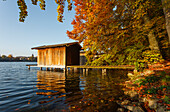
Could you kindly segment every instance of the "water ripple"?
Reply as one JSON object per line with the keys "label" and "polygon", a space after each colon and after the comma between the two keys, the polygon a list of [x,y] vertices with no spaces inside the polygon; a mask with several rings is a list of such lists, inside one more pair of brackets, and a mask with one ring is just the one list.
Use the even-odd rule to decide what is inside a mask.
{"label": "water ripple", "polygon": [[66,111],[77,111],[75,107],[80,107],[78,108],[83,109],[79,111],[84,111],[84,110],[88,111],[88,108],[91,108],[89,104],[94,103],[94,110],[97,110],[97,106],[101,107],[100,99],[106,100],[107,103],[111,98],[121,95],[120,87],[113,82],[119,81],[115,78],[116,74],[112,76],[104,77],[94,72],[88,75],[78,74],[69,74],[65,75],[65,74],[60,72],[40,71],[38,69],[28,70],[25,65],[30,63],[21,62],[23,63],[16,63],[14,62],[10,63],[0,62],[0,112],[45,112],[49,111],[54,112],[57,110],[57,112]]}

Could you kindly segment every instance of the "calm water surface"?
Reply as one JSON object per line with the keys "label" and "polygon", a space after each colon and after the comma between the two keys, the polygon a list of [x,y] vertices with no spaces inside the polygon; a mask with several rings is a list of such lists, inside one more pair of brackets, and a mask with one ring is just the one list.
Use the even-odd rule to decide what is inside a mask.
{"label": "calm water surface", "polygon": [[122,88],[119,83],[124,81],[127,72],[119,70],[112,71],[108,75],[102,76],[100,70],[93,70],[88,74],[80,74],[82,73],[76,74],[70,73],[66,75],[61,72],[41,71],[37,68],[31,68],[31,70],[27,70],[26,64],[35,64],[31,62],[0,62],[0,112],[57,112],[81,111],[85,112],[98,111],[103,112],[112,111],[114,112],[119,106],[114,102],[117,98],[123,95],[123,91],[120,89]]}

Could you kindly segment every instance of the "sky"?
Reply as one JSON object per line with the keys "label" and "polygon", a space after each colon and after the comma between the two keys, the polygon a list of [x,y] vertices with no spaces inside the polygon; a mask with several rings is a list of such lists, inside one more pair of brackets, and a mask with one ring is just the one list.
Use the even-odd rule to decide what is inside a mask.
{"label": "sky", "polygon": [[69,11],[65,10],[64,15],[64,19],[65,19],[63,23],[58,22],[57,19],[57,13],[56,8],[57,10],[57,5],[54,0],[46,0],[46,9],[45,11],[41,10],[38,2],[37,6],[33,5],[32,6],[31,0],[25,0],[28,8],[28,15],[26,18],[24,23],[20,22],[19,21],[19,11],[20,11],[17,4],[17,0],[5,0],[7,1],[0,0],[0,55],[7,55],[11,54],[14,56],[31,56],[33,53],[36,57],[37,55],[37,51],[35,50],[31,50],[32,46],[33,47],[44,45],[61,44],[59,43],[75,42],[74,40],[70,39],[67,36],[66,32],[67,30],[71,31],[73,28],[71,24],[72,19],[73,20],[75,12],[74,11]]}

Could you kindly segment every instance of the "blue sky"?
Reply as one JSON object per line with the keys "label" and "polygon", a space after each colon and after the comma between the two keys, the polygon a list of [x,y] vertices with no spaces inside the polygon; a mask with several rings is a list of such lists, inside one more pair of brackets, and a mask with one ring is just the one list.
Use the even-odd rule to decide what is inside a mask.
{"label": "blue sky", "polygon": [[5,55],[13,54],[13,56],[31,56],[32,54],[37,55],[37,51],[35,50],[31,50],[32,47],[36,47],[37,46],[54,44],[70,42],[74,42],[74,40],[69,39],[66,34],[67,29],[68,30],[72,30],[72,27],[71,22],[74,17],[74,11],[70,11],[68,12],[66,8],[64,15],[64,19],[65,19],[63,23],[59,23],[57,20],[57,13],[56,8],[57,10],[57,5],[55,4],[55,0],[46,0],[46,10],[44,11],[39,8],[39,4],[37,4],[37,6],[31,4],[31,0],[26,0],[26,1],[28,8],[28,15],[26,18],[24,23],[20,22],[19,21],[19,9],[17,5],[17,0],[5,0],[7,1],[0,0],[0,55],[6,54]]}

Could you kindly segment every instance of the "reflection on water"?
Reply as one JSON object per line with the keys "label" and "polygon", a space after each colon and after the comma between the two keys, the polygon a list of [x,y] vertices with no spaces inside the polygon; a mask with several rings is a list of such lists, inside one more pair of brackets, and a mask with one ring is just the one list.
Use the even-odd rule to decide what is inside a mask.
{"label": "reflection on water", "polygon": [[64,73],[54,72],[41,71],[37,71],[37,81],[38,81],[36,86],[38,89],[45,90],[45,92],[38,92],[35,94],[40,95],[56,95],[56,93],[55,92],[51,92],[51,90],[55,91],[62,93],[66,93],[65,90],[65,75]]}
{"label": "reflection on water", "polygon": [[119,83],[124,81],[126,77],[126,72],[119,70],[110,71],[108,75],[102,76],[100,70],[95,70],[91,71],[88,75],[78,74],[72,74],[70,73],[66,75],[65,73],[45,71],[33,70],[29,71],[21,65],[14,63],[12,63],[15,69],[4,70],[1,68],[6,67],[11,65],[9,64],[0,65],[1,74],[3,73],[0,77],[1,77],[0,81],[0,108],[1,112],[13,111],[32,112],[49,112],[72,111],[98,111],[102,112],[111,111],[115,112],[118,106],[115,102],[117,98],[123,95],[122,87]]}
{"label": "reflection on water", "polygon": [[[83,98],[81,90],[79,86],[80,86],[80,79],[78,75],[77,76],[72,74],[67,74],[67,75],[63,73],[57,72],[41,71],[37,71],[37,84],[36,86],[39,91],[35,93],[38,95],[42,95],[48,97],[48,99],[41,101],[39,101],[39,104],[43,104],[44,105],[48,103],[49,105],[51,102],[52,106],[53,104],[51,112],[52,110],[59,111],[70,111],[68,110],[72,107],[70,106],[73,105],[78,104],[81,99]],[[48,112],[51,107],[49,106],[44,108],[42,108],[38,111],[47,111],[48,109]],[[57,106],[59,104],[63,106]],[[56,106],[53,105],[57,104]]]}

